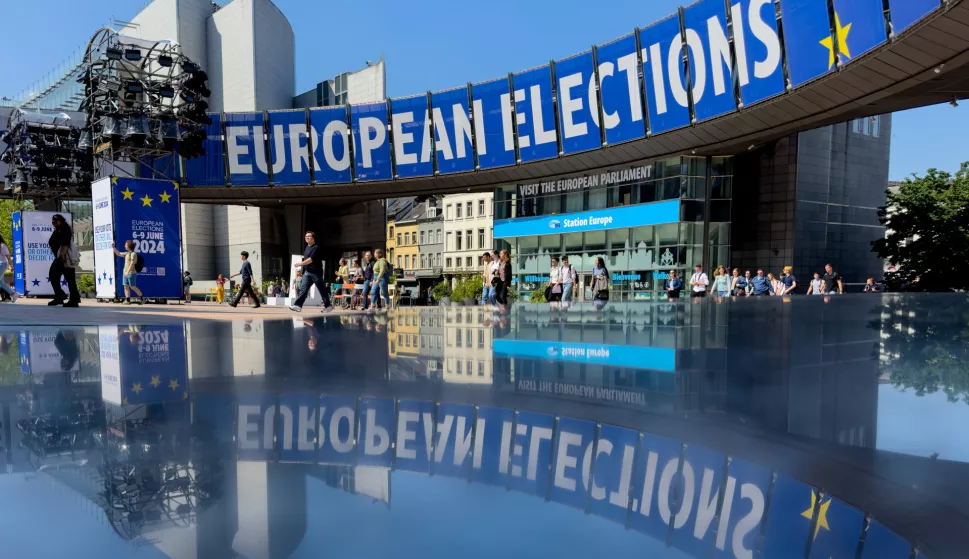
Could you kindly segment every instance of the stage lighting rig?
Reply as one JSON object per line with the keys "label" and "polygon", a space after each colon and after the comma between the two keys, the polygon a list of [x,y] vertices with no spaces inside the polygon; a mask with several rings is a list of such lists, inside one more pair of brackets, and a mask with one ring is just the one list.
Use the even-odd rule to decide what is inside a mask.
{"label": "stage lighting rig", "polygon": [[92,179],[91,151],[78,145],[82,132],[68,114],[62,113],[31,112],[16,108],[10,116],[2,139],[7,145],[0,158],[8,167],[6,178],[7,188],[22,194],[44,197],[62,195],[70,192],[80,184],[89,183]]}

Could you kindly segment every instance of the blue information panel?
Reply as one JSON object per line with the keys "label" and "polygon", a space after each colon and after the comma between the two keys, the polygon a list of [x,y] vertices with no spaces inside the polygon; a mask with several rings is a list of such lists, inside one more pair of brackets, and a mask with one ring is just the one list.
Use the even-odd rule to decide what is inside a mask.
{"label": "blue information panel", "polygon": [[279,397],[279,422],[275,425],[276,437],[279,442],[279,460],[286,462],[316,463],[317,459],[317,439],[320,427],[318,398],[313,394],[284,394]]}
{"label": "blue information panel", "polygon": [[552,415],[526,411],[519,411],[517,415],[514,434],[512,440],[512,447],[510,467],[510,475],[507,479],[508,488],[543,496],[548,491],[552,441],[554,433],[554,419]]}
{"label": "blue information panel", "polygon": [[671,372],[675,371],[675,349],[629,345],[625,346],[615,345],[507,339],[498,339],[493,341],[493,352],[498,355],[557,361],[563,361],[607,365],[611,367],[623,367],[659,370]]}
{"label": "blue information panel", "polygon": [[518,135],[519,158],[523,162],[527,162],[556,157],[558,152],[554,107],[552,92],[551,70],[548,65],[513,75],[516,127]]}
{"label": "blue information panel", "polygon": [[272,162],[273,184],[278,185],[310,185],[310,166],[308,142],[308,132],[306,122],[306,113],[303,109],[296,111],[275,111],[269,113],[270,147]]}
{"label": "blue information panel", "polygon": [[890,12],[892,27],[895,34],[898,34],[920,20],[933,11],[939,8],[941,4],[940,0],[889,0]]}
{"label": "blue information panel", "polygon": [[559,116],[561,124],[562,151],[566,154],[576,153],[601,147],[600,132],[598,121],[599,111],[596,93],[592,52],[588,51],[557,62],[555,66],[557,85]]}
{"label": "blue information panel", "polygon": [[205,151],[204,155],[190,159],[184,159],[186,184],[190,186],[221,186],[225,185],[224,143],[222,137],[222,113],[209,113],[208,115],[212,120],[211,124],[205,126],[207,137],[203,144]]}
{"label": "blue information panel", "polygon": [[772,487],[770,508],[767,519],[766,534],[763,550],[765,557],[784,557],[803,556],[811,533],[811,526],[814,516],[817,493],[812,487],[784,476],[778,476]]}
{"label": "blue information panel", "polygon": [[121,328],[118,332],[118,354],[119,358],[122,405],[137,405],[184,400],[187,396],[188,379],[187,374],[186,347],[183,327],[179,324]]}
{"label": "blue information panel", "polygon": [[783,92],[785,88],[778,28],[774,5],[771,0],[742,0],[732,5],[731,13],[737,61],[737,77],[740,87],[741,100],[747,106]]}
{"label": "blue information panel", "polygon": [[717,527],[717,534],[713,554],[716,559],[733,559],[737,557],[752,557],[757,546],[760,528],[766,509],[766,500],[772,481],[772,472],[760,466],[741,460],[733,459],[729,465],[728,476],[723,492],[723,503]]}
{"label": "blue information panel", "polygon": [[351,106],[350,111],[353,139],[355,171],[357,181],[363,181],[390,180],[392,176],[390,149],[388,138],[387,103],[377,103],[364,105]]}
{"label": "blue information panel", "polygon": [[640,31],[640,44],[642,49],[644,78],[646,87],[650,129],[652,135],[689,125],[690,121],[689,101],[686,89],[686,82],[682,59],[683,44],[678,16],[673,16]]}
{"label": "blue information panel", "polygon": [[589,511],[614,522],[625,525],[628,519],[631,493],[634,487],[635,456],[639,445],[639,435],[637,431],[610,425],[601,425],[597,445],[594,474]]}
{"label": "blue information panel", "polygon": [[[125,243],[129,240],[134,241],[134,249],[144,260],[143,270],[137,273],[137,286],[147,297],[178,298],[182,296],[179,195],[178,184],[174,182],[120,177],[111,177],[112,184],[114,219],[114,242],[119,251],[126,252]],[[123,257],[115,257],[115,278],[123,278],[124,261]],[[117,281],[116,286],[116,296],[124,296],[122,281]]]}
{"label": "blue information panel", "polygon": [[315,182],[319,184],[334,183],[347,183],[352,182],[351,160],[349,127],[347,123],[347,107],[333,107],[310,109],[310,118],[313,149],[313,160],[315,175]]}
{"label": "blue information panel", "polygon": [[494,238],[501,238],[568,233],[671,223],[679,221],[680,211],[679,199],[636,206],[630,206],[579,213],[500,220],[494,221]]}
{"label": "blue information panel", "polygon": [[698,122],[709,119],[737,109],[733,92],[732,63],[728,33],[725,3],[720,0],[703,0],[684,9],[684,21],[690,68],[695,118]]}
{"label": "blue information panel", "polygon": [[641,86],[638,74],[638,61],[635,35],[631,35],[598,47],[596,53],[599,69],[600,92],[607,144],[614,144],[645,137],[646,129],[643,111]]}
{"label": "blue information panel", "polygon": [[[475,410],[473,405],[466,404],[441,402],[438,406],[437,415],[437,435],[434,458],[433,471],[435,475],[443,475],[468,479],[471,473],[472,461],[472,443],[475,424]],[[480,463],[480,450],[476,450],[474,454]]]}
{"label": "blue information panel", "polygon": [[425,473],[429,472],[433,458],[432,453],[433,442],[435,402],[400,399],[398,404],[398,408],[395,451],[396,455],[396,468],[403,470]]}
{"label": "blue information panel", "polygon": [[583,510],[588,506],[589,482],[593,458],[592,449],[596,435],[596,422],[562,417],[559,422],[554,448],[552,486],[549,493],[550,500]]}
{"label": "blue information panel", "polygon": [[233,186],[268,186],[268,170],[266,158],[266,150],[263,113],[250,113],[225,114],[226,142],[230,181]]}
{"label": "blue information panel", "polygon": [[481,406],[477,410],[477,419],[475,437],[475,456],[471,480],[492,485],[505,485],[510,467],[510,461],[512,430],[514,419],[514,411],[507,409]]}
{"label": "blue information panel", "polygon": [[357,450],[357,459],[359,464],[363,465],[388,467],[392,465],[393,455],[391,442],[394,434],[395,404],[394,399],[382,398],[361,398],[359,402],[359,438]]}
{"label": "blue information panel", "polygon": [[827,2],[816,0],[781,0],[781,10],[784,27],[784,42],[791,86],[795,87],[821,76],[834,69],[835,59],[827,6]]}
{"label": "blue information panel", "polygon": [[483,169],[512,165],[516,164],[513,121],[508,79],[503,78],[473,85],[472,92],[476,147],[479,167]]}
{"label": "blue information panel", "polygon": [[641,483],[634,495],[629,523],[629,527],[664,542],[674,515],[678,508],[678,496],[673,490],[680,474],[680,466],[681,442],[650,434],[646,434],[642,439],[636,463],[636,477]]}
{"label": "blue information panel", "polygon": [[723,490],[723,476],[726,458],[723,454],[689,444],[685,448],[681,474],[676,480],[676,490],[680,497],[680,504],[673,518],[673,532],[670,539],[673,546],[695,557],[701,557],[713,547],[715,527],[713,522],[715,518],[720,494]]}
{"label": "blue information panel", "polygon": [[391,100],[393,138],[397,177],[406,178],[433,175],[433,162],[431,157],[430,120],[426,95]]}
{"label": "blue information panel", "polygon": [[[17,293],[26,294],[25,275],[25,260],[23,251],[24,243],[24,237],[22,216],[22,212],[17,211],[12,214],[11,228],[13,257],[14,261],[14,288]],[[0,277],[1,282],[6,280]]]}
{"label": "blue information panel", "polygon": [[475,168],[472,138],[472,127],[468,91],[467,87],[447,91],[434,93],[430,97],[433,110],[434,136],[438,171],[442,174],[471,171]]}
{"label": "blue information panel", "polygon": [[356,463],[355,446],[354,440],[356,431],[356,401],[355,397],[335,396],[321,396],[319,400],[320,416],[319,448],[318,459],[321,464],[338,464],[351,465]]}
{"label": "blue information panel", "polygon": [[882,0],[834,0],[835,18],[835,36],[842,65],[887,41],[887,30],[883,10]]}

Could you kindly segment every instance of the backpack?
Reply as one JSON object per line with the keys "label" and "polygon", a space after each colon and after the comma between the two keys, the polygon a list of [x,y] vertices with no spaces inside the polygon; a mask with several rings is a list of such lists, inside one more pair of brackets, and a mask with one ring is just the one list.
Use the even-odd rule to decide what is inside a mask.
{"label": "backpack", "polygon": [[140,254],[136,254],[136,259],[134,267],[136,273],[142,272],[144,265],[144,259]]}
{"label": "backpack", "polygon": [[81,259],[79,250],[75,242],[71,239],[67,252],[67,266],[72,268],[76,268],[79,264]]}

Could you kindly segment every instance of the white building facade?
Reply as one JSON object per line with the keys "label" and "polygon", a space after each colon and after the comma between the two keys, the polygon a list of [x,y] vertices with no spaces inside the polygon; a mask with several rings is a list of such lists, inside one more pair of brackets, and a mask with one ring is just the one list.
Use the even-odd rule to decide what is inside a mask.
{"label": "white building facade", "polygon": [[481,256],[483,252],[493,250],[493,192],[447,195],[443,197],[444,237],[444,273],[447,280],[453,285],[459,275],[481,272]]}

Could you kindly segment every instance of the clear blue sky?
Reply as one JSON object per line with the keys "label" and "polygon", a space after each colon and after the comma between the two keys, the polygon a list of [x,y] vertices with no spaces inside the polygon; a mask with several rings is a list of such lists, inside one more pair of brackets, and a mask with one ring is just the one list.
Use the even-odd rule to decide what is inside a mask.
{"label": "clear blue sky", "polygon": [[[324,2],[301,0],[276,0],[276,4],[290,20],[296,36],[297,92],[311,88],[315,83],[385,55],[387,63],[388,94],[393,97],[453,87],[469,81],[476,82],[546,63],[630,33],[635,26],[645,26],[676,11],[675,0],[604,0],[596,3],[574,0],[548,0],[525,2],[509,0],[463,3],[446,0]],[[6,23],[4,37],[7,45],[25,45],[0,52],[0,95],[11,96],[39,78],[86,42],[97,28],[113,17],[124,21],[137,13],[144,2],[136,0],[50,0],[27,2],[0,0]],[[893,134],[891,178],[896,179],[933,167],[954,171],[968,156],[960,134],[969,124],[969,110],[944,105],[897,114]]]}

